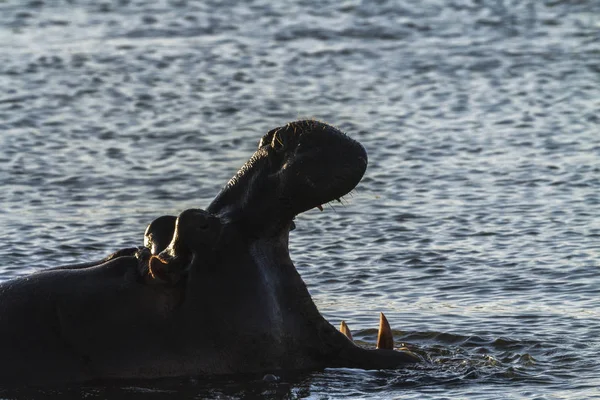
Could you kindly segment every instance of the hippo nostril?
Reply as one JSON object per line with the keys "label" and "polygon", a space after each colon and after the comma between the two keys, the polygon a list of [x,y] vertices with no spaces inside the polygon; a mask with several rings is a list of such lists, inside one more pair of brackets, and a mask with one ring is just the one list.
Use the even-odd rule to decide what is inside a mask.
{"label": "hippo nostril", "polygon": [[286,142],[285,135],[282,136],[282,132],[284,129],[284,127],[280,127],[274,129],[270,131],[266,134],[260,139],[258,147],[259,149],[265,146],[269,146],[275,150],[279,151],[286,148]]}
{"label": "hippo nostril", "polygon": [[280,130],[278,130],[274,132],[273,137],[271,143],[271,147],[276,150],[281,150],[285,149],[285,140],[284,140]]}
{"label": "hippo nostril", "polygon": [[259,142],[258,147],[259,149],[263,147],[271,144],[273,134],[280,129],[278,128],[277,128],[270,131],[261,138]]}

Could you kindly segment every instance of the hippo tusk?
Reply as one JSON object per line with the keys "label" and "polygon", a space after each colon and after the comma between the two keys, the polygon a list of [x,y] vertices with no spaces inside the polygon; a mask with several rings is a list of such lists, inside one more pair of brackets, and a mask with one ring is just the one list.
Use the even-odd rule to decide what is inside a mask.
{"label": "hippo tusk", "polygon": [[340,328],[340,332],[346,336],[350,341],[353,341],[353,339],[351,331],[347,324],[346,325],[345,321],[341,321]]}
{"label": "hippo tusk", "polygon": [[394,346],[393,338],[393,334],[389,324],[384,314],[380,312],[380,322],[377,340],[377,349],[386,349],[393,350]]}

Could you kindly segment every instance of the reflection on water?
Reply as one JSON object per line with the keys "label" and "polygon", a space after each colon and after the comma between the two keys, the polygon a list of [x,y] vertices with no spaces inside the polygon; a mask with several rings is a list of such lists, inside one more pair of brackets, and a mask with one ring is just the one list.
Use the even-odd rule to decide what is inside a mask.
{"label": "reflection on water", "polygon": [[25,395],[159,397],[182,393],[191,397],[250,398],[358,397],[365,398],[591,398],[598,395],[599,273],[600,137],[598,133],[600,43],[599,28],[600,2],[522,1],[328,2],[207,2],[167,1],[66,2],[9,0],[0,3],[0,208],[2,281],[48,266],[99,258],[121,247],[141,244],[145,225],[156,217],[192,207],[205,207],[253,150],[263,133],[288,121],[311,116],[337,125],[365,145],[371,162],[362,184],[339,204],[301,215],[291,236],[291,254],[323,314],[335,325],[344,318],[364,345],[374,344],[378,310],[385,312],[396,331],[396,338],[430,360],[427,364],[400,371],[331,370],[283,377],[276,383],[264,383],[260,377],[154,382],[63,389]]}

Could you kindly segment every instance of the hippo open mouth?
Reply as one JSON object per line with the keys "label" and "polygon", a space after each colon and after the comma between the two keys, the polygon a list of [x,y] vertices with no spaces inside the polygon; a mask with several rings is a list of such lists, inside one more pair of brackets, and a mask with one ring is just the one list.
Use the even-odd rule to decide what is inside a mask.
{"label": "hippo open mouth", "polygon": [[[407,351],[393,351],[393,337],[386,319],[381,315],[378,350],[364,350],[354,345],[349,328],[343,322],[340,333],[320,315],[290,258],[288,246],[290,225],[297,214],[346,195],[357,185],[366,170],[368,156],[361,145],[333,127],[316,121],[298,121],[270,131],[260,140],[258,149],[209,206],[207,210],[187,210],[178,217],[172,242],[156,257],[156,268],[172,269],[182,268],[180,260],[193,260],[185,269],[195,274],[194,295],[210,292],[207,303],[216,302],[226,309],[229,323],[245,333],[232,333],[238,342],[251,338],[248,346],[267,356],[244,361],[240,367],[242,371],[296,369],[335,366],[382,368],[418,361],[418,357]],[[210,219],[212,229],[199,233],[197,226],[207,226]],[[210,230],[214,231],[214,240],[210,240]],[[260,359],[260,365],[252,364]]]}
{"label": "hippo open mouth", "polygon": [[377,349],[367,350],[355,345],[345,323],[339,332],[321,316],[289,255],[288,240],[294,217],[300,213],[344,196],[358,184],[366,169],[367,155],[362,146],[331,126],[315,121],[298,121],[270,131],[260,141],[258,150],[230,181],[205,211],[197,209],[184,210],[178,217],[162,216],[146,229],[144,248],[123,249],[100,261],[54,268],[0,284],[0,383],[33,385],[89,381],[102,379],[149,378],[202,375],[276,373],[283,370],[309,370],[330,367],[352,367],[370,369],[393,368],[421,360],[410,352],[393,350],[393,338],[387,322],[382,315]]}

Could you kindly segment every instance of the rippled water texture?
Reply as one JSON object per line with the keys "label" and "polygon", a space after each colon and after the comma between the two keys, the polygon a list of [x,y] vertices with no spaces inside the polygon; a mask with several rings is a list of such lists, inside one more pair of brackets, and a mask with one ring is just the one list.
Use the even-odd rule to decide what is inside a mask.
{"label": "rippled water texture", "polygon": [[2,281],[46,266],[96,259],[122,247],[141,244],[145,225],[157,216],[205,206],[249,156],[266,130],[299,118],[312,117],[335,124],[367,147],[370,164],[363,182],[343,202],[301,215],[291,238],[292,255],[319,308],[332,323],[347,320],[358,339],[373,345],[379,311],[385,311],[399,340],[429,358],[432,364],[396,371],[329,370],[300,376],[283,376],[278,384],[232,380],[141,383],[123,387],[74,388],[57,393],[98,399],[115,393],[127,397],[166,397],[182,391],[192,397],[245,398],[262,395],[269,398],[339,397],[428,399],[447,398],[491,399],[506,398],[600,398],[600,155],[600,3],[594,0],[496,1],[246,1],[108,1],[0,0],[0,252]]}

